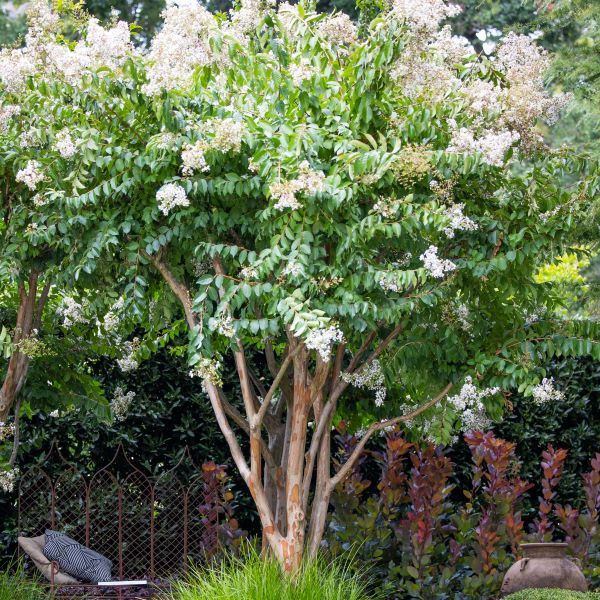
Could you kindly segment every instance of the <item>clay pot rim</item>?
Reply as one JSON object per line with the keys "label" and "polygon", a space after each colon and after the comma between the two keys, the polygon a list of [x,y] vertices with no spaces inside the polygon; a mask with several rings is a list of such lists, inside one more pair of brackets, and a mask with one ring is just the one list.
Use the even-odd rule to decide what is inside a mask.
{"label": "clay pot rim", "polygon": [[569,544],[564,542],[537,542],[533,543],[522,543],[518,545],[522,548],[540,548],[544,547],[549,548],[549,547],[560,548],[567,548]]}

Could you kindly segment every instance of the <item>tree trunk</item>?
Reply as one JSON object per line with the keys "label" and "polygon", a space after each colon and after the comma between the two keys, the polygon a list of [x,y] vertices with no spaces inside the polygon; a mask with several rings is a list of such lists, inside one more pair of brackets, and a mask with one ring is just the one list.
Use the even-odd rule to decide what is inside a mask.
{"label": "tree trunk", "polygon": [[37,296],[38,272],[34,270],[30,275],[27,289],[24,283],[19,283],[19,305],[13,338],[13,351],[10,357],[6,373],[0,391],[0,422],[6,422],[27,377],[30,358],[19,350],[19,342],[31,336],[34,329],[40,327],[42,314],[48,295],[50,287],[48,283],[43,289],[38,300]]}

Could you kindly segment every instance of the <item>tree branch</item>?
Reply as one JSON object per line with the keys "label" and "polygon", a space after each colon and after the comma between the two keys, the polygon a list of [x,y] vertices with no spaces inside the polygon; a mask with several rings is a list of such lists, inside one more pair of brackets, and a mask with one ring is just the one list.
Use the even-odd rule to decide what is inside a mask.
{"label": "tree branch", "polygon": [[374,433],[383,429],[401,422],[409,421],[427,410],[436,404],[446,396],[452,387],[452,383],[448,383],[440,393],[433,398],[410,413],[402,416],[375,423],[369,427],[367,431],[355,448],[348,459],[335,475],[329,481],[328,488],[332,490],[346,477],[360,456],[369,440]]}
{"label": "tree branch", "polygon": [[299,352],[303,345],[299,344],[289,353],[288,353],[281,366],[267,394],[264,398],[261,406],[252,423],[251,428],[256,430],[260,428],[267,412],[270,406],[271,401],[295,356]]}
{"label": "tree branch", "polygon": [[197,322],[193,310],[191,296],[187,287],[175,278],[167,264],[162,261],[158,255],[150,255],[145,250],[140,249],[141,254],[151,262],[159,272],[174,294],[175,294],[182,304],[188,325],[192,330],[196,328]]}

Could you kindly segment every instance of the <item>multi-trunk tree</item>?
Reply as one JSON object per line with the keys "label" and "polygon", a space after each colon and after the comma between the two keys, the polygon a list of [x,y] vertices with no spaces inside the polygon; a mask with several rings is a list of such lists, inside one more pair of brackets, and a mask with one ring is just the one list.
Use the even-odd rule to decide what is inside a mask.
{"label": "multi-trunk tree", "polygon": [[[321,543],[331,491],[347,475],[369,438],[383,429],[405,422],[440,440],[449,439],[456,428],[474,430],[499,417],[506,403],[502,391],[516,385],[537,401],[557,401],[560,396],[545,377],[544,362],[555,354],[600,354],[593,325],[556,317],[557,293],[533,280],[538,266],[560,252],[598,183],[588,161],[546,148],[535,127],[539,119],[555,118],[566,98],[546,96],[540,79],[549,58],[524,36],[508,35],[493,60],[482,58],[441,24],[459,9],[440,0],[393,1],[385,13],[358,29],[346,15],[317,15],[309,3],[283,4],[276,11],[257,1],[245,2],[226,19],[214,17],[195,1],[174,3],[164,12],[164,25],[146,51],[134,50],[126,24],[83,23],[80,40],[68,43],[59,34],[60,22],[41,0],[34,4],[28,47],[0,55],[0,77],[7,134],[2,149],[34,245],[73,250],[73,260],[63,268],[75,278],[87,276],[101,303],[111,285],[124,299],[120,314],[135,318],[147,333],[130,345],[122,364],[129,369],[155,347],[188,330],[190,375],[200,378],[236,464],[256,504],[266,542],[288,572],[297,569],[304,554],[314,556]],[[345,402],[344,410],[362,415],[362,439],[347,461],[332,474],[330,431]],[[222,386],[220,364],[230,353],[240,378],[237,390]],[[17,140],[33,129],[40,143],[17,148]],[[348,391],[353,387],[372,398],[369,408]],[[236,431],[249,438],[249,456],[243,453]],[[239,393],[243,410],[230,400]]]}

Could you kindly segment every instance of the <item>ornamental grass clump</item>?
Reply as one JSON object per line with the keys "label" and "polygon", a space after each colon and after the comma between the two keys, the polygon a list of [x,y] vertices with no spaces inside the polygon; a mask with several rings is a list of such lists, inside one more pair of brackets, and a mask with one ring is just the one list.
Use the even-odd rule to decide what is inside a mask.
{"label": "ornamental grass clump", "polygon": [[23,567],[23,564],[20,562],[15,564],[9,564],[4,571],[0,571],[0,600],[42,600],[45,596],[41,587],[26,574]]}
{"label": "ornamental grass clump", "polygon": [[585,593],[559,589],[528,589],[506,596],[506,600],[600,600],[600,593],[594,592]]}
{"label": "ornamental grass clump", "polygon": [[285,577],[277,560],[271,557],[262,558],[255,550],[247,549],[240,558],[232,556],[216,566],[194,569],[186,580],[175,583],[173,589],[163,600],[352,600],[374,600],[375,596],[369,594],[367,590],[368,583],[362,572],[354,570],[349,562],[345,561],[328,562],[321,558],[304,563],[293,578]]}

